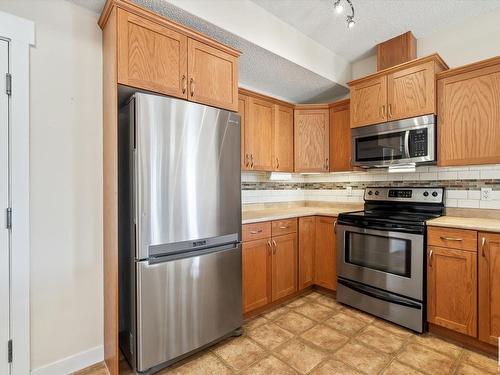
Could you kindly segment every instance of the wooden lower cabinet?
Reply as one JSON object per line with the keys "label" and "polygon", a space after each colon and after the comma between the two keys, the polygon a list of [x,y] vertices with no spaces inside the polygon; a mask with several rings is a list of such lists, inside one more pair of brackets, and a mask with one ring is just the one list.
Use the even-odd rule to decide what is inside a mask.
{"label": "wooden lower cabinet", "polygon": [[337,218],[317,216],[315,223],[315,245],[314,282],[315,284],[332,290],[336,290],[336,244],[334,226],[336,219]]}
{"label": "wooden lower cabinet", "polygon": [[243,304],[243,312],[245,313],[266,305],[271,302],[271,273],[272,269],[271,256],[271,238],[245,242],[243,243],[242,252],[242,268]]}
{"label": "wooden lower cabinet", "polygon": [[427,248],[428,269],[428,322],[474,337],[477,335],[477,252],[430,246]]}
{"label": "wooden lower cabinet", "polygon": [[299,234],[298,265],[298,289],[301,290],[314,284],[314,268],[315,246],[315,237],[316,217],[312,216],[304,217],[299,218],[298,232]]}
{"label": "wooden lower cabinet", "polygon": [[287,296],[297,291],[297,236],[296,232],[291,234],[283,235],[272,238],[272,301],[274,301]]}
{"label": "wooden lower cabinet", "polygon": [[493,345],[498,345],[498,337],[500,337],[500,234],[484,233],[479,233],[478,239],[479,243],[478,246],[479,252],[478,256],[479,296],[479,338],[480,340]]}

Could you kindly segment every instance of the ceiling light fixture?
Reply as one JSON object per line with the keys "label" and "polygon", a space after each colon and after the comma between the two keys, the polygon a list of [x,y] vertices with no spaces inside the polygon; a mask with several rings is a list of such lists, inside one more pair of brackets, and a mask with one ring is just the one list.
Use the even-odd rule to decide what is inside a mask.
{"label": "ceiling light fixture", "polygon": [[335,0],[334,3],[334,9],[337,14],[342,14],[344,10],[344,6],[342,2],[344,1],[347,2],[351,9],[351,15],[347,15],[346,20],[348,28],[350,29],[354,27],[356,22],[354,20],[354,8],[352,3],[351,0]]}

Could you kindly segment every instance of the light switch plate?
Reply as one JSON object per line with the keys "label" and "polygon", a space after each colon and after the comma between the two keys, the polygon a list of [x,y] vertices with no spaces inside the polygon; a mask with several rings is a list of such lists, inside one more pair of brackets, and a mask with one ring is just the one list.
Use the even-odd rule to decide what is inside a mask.
{"label": "light switch plate", "polygon": [[492,188],[481,188],[481,200],[491,200],[492,198]]}

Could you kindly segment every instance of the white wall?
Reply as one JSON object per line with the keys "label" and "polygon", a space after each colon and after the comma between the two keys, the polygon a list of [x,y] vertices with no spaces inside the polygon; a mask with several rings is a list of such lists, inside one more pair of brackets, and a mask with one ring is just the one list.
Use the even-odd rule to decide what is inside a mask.
{"label": "white wall", "polygon": [[[36,369],[92,348],[93,356],[102,358],[102,178],[102,81],[101,34],[95,13],[61,0],[0,0],[0,10],[33,20],[36,28],[36,47],[31,49],[30,112],[30,137],[31,293],[31,369]],[[47,368],[45,372],[55,374],[55,370]]]}

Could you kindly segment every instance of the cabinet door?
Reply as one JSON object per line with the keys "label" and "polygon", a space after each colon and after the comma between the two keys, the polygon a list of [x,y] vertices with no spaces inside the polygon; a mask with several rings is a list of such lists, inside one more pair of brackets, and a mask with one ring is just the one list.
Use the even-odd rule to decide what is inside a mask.
{"label": "cabinet door", "polygon": [[302,110],[295,110],[294,117],[294,156],[295,172],[327,172],[329,169],[329,113],[328,109],[306,109]]}
{"label": "cabinet door", "polygon": [[352,159],[351,148],[350,112],[349,104],[348,102],[343,105],[330,108],[329,134],[330,138],[329,150],[330,172],[344,171],[348,171],[352,170],[351,159]]}
{"label": "cabinet door", "polygon": [[262,239],[243,243],[242,252],[243,302],[243,310],[245,313],[265,305],[271,302],[271,244],[270,239]]}
{"label": "cabinet door", "polygon": [[244,142],[245,152],[249,154],[249,169],[261,171],[271,171],[274,169],[273,158],[273,142],[272,137],[275,120],[275,108],[274,104],[268,101],[250,97],[249,116],[245,131],[245,140]]}
{"label": "cabinet door", "polygon": [[350,88],[351,94],[350,112],[351,118],[351,128],[380,123],[387,121],[387,110],[386,106],[387,102],[387,80],[386,76],[381,76],[354,85]]}
{"label": "cabinet door", "polygon": [[494,345],[498,345],[498,337],[500,337],[500,235],[489,233],[479,233],[479,273],[479,337],[480,340]]}
{"label": "cabinet door", "polygon": [[315,246],[315,284],[335,291],[337,282],[336,277],[336,245],[334,228],[335,218],[329,217],[316,217]]}
{"label": "cabinet door", "polygon": [[429,114],[436,112],[435,78],[434,61],[419,65],[410,68],[397,71],[388,75],[387,80],[388,103],[387,110],[387,117],[389,121]]}
{"label": "cabinet door", "polygon": [[122,9],[118,9],[118,83],[142,89],[187,99],[187,37],[170,29],[129,13]]}
{"label": "cabinet door", "polygon": [[250,159],[249,155],[250,151],[246,148],[249,146],[245,143],[245,136],[246,128],[248,123],[249,111],[249,97],[245,95],[240,94],[238,101],[238,112],[241,118],[240,122],[241,140],[241,169],[246,170],[250,169]]}
{"label": "cabinet door", "polygon": [[274,301],[291,294],[297,291],[297,237],[296,233],[274,237],[272,239],[273,250],[272,261],[272,300]]}
{"label": "cabinet door", "polygon": [[476,337],[477,333],[477,256],[476,252],[430,246],[427,251],[428,263],[428,322],[471,336]]}
{"label": "cabinet door", "polygon": [[301,290],[309,286],[314,284],[314,267],[315,245],[315,232],[316,220],[314,216],[304,217],[299,218],[299,239],[298,262],[298,289]]}
{"label": "cabinet door", "polygon": [[188,58],[189,100],[234,111],[238,111],[238,58],[225,52],[192,39],[188,39]]}
{"label": "cabinet door", "polygon": [[276,105],[276,116],[273,134],[273,149],[274,153],[273,158],[274,166],[276,171],[293,172],[293,109],[286,106]]}
{"label": "cabinet door", "polygon": [[438,121],[439,125],[438,138],[438,165],[445,166],[479,164],[500,163],[500,148],[497,143],[500,137],[500,63],[489,67],[447,77],[438,80]]}

